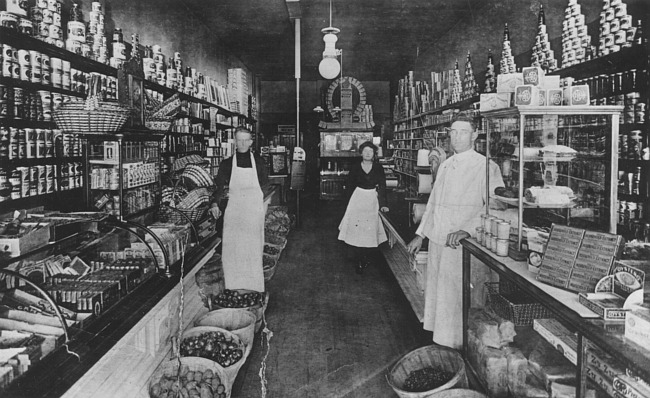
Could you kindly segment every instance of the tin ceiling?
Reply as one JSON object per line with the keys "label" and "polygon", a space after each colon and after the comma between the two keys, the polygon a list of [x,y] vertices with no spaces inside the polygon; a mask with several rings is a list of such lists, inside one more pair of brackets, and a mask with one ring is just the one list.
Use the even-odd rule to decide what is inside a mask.
{"label": "tin ceiling", "polygon": [[[418,57],[440,37],[453,26],[477,13],[483,0],[332,0],[332,25],[342,30],[338,36],[337,49],[342,49],[343,72],[360,80],[392,81],[416,67]],[[292,17],[300,17],[301,28],[302,80],[319,80],[318,67],[324,47],[321,30],[329,25],[329,0],[302,0],[285,2],[285,0],[184,0],[187,6],[213,30],[215,35],[229,45],[230,50],[263,80],[292,80],[294,76],[294,30]]]}

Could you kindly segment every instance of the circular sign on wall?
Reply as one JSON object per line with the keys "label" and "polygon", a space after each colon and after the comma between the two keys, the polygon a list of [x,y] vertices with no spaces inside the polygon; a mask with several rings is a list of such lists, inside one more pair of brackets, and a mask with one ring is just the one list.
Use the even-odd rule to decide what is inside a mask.
{"label": "circular sign on wall", "polygon": [[[353,116],[360,117],[366,104],[366,92],[361,82],[352,77],[343,77],[333,81],[328,88],[326,96],[326,103],[328,111],[333,118],[335,116],[332,110],[335,106],[335,100],[342,110],[347,110],[354,111]],[[351,106],[348,108],[349,101],[342,100],[342,95],[345,91],[351,89]]]}

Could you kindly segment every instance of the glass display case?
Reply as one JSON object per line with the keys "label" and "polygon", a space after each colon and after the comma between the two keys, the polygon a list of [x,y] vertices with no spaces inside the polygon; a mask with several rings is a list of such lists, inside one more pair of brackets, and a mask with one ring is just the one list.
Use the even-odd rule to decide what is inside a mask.
{"label": "glass display case", "polygon": [[505,186],[493,192],[487,192],[487,197],[501,206],[516,211],[516,219],[519,249],[521,248],[523,227],[549,228],[554,223],[599,231],[615,233],[618,219],[617,206],[617,139],[620,117],[623,106],[587,106],[583,107],[563,106],[519,107],[482,113],[488,144],[487,159],[494,162],[500,167]]}
{"label": "glass display case", "polygon": [[161,140],[163,135],[148,132],[144,133],[126,132],[122,134],[106,135],[87,135],[87,160],[90,180],[88,184],[87,197],[89,208],[102,211],[123,218],[132,217],[143,211],[156,206],[160,201],[161,190],[160,169]]}

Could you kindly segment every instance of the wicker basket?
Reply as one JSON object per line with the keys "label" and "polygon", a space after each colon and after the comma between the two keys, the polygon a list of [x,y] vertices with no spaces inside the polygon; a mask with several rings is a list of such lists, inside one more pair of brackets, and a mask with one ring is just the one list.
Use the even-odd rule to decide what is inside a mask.
{"label": "wicker basket", "polygon": [[[193,223],[200,221],[204,218],[207,213],[208,209],[208,205],[203,205],[193,209],[183,209],[177,208],[165,207],[161,209],[158,215],[160,221],[164,222],[168,222],[178,224],[183,224],[188,222],[187,218]],[[183,215],[187,216],[186,219]]]}
{"label": "wicker basket", "polygon": [[[149,396],[152,398],[158,398],[161,394],[156,394],[153,390],[155,384],[159,383],[163,376],[170,378],[175,378],[179,373],[179,366],[187,366],[190,371],[194,372],[199,371],[203,373],[208,370],[212,371],[214,375],[218,376],[225,389],[225,393],[227,398],[231,397],[232,382],[229,381],[227,376],[221,367],[215,366],[216,362],[204,358],[190,357],[172,359],[164,362],[155,370],[149,381]],[[216,380],[213,377],[213,382]],[[212,390],[215,391],[216,387]]]}
{"label": "wicker basket", "polygon": [[252,344],[254,337],[256,320],[256,316],[252,312],[245,309],[225,308],[208,312],[198,318],[195,322],[195,326],[213,326],[227,330],[237,335],[245,345]]}
{"label": "wicker basket", "polygon": [[[265,283],[266,282],[270,281],[274,275],[277,268],[278,260],[281,253],[274,255],[272,255],[265,253],[263,255],[263,270]],[[267,263],[272,263],[271,265],[267,265]]]}
{"label": "wicker basket", "polygon": [[517,326],[527,326],[532,325],[534,319],[547,318],[554,316],[552,312],[511,283],[502,281],[503,282],[490,282],[484,283],[488,292],[487,301],[487,306],[491,308],[496,314],[503,318],[511,321]]}
{"label": "wicker basket", "polygon": [[[242,358],[235,363],[227,367],[224,367],[217,362],[209,360],[211,362],[213,362],[216,367],[222,370],[231,387],[239,371],[239,370],[245,362],[252,348],[252,344],[244,344],[238,336],[234,333],[218,327],[210,326],[197,326],[199,327],[188,328],[182,335],[182,339],[199,335],[208,332],[221,332],[228,338],[235,341],[242,349],[243,353]],[[197,357],[183,357],[186,358],[199,358]]]}
{"label": "wicker basket", "polygon": [[451,389],[438,392],[431,395],[431,398],[488,398],[487,396],[477,391],[473,390],[458,388],[460,389]]}
{"label": "wicker basket", "polygon": [[[269,297],[269,292],[266,291],[264,301],[261,305],[259,304],[249,307],[242,307],[242,308],[252,312],[256,317],[255,332],[257,333],[261,328],[264,317],[265,312],[268,305]],[[226,308],[213,303],[212,297],[208,300],[209,306],[209,310]],[[240,289],[232,289],[240,293],[240,295],[253,292],[252,290]]]}
{"label": "wicker basket", "polygon": [[[435,393],[455,387],[467,387],[467,379],[464,361],[459,352],[448,347],[437,345],[431,345],[419,348],[412,351],[402,357],[392,366],[387,375],[387,379],[388,383],[398,395],[403,398],[424,398],[433,397]],[[430,367],[438,369],[454,374],[454,375],[447,383],[433,390],[422,392],[410,392],[403,389],[406,380],[411,372],[425,368]]]}
{"label": "wicker basket", "polygon": [[121,129],[124,124],[127,120],[131,112],[130,108],[109,102],[96,102],[96,108],[87,106],[87,102],[75,102],[64,104],[53,112],[53,118],[59,129],[65,132],[84,133],[114,133]]}

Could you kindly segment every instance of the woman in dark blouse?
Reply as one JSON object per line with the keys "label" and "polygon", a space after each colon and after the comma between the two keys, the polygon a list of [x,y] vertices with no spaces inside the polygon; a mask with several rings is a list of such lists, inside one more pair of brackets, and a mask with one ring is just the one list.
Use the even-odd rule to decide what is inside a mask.
{"label": "woman in dark blouse", "polygon": [[379,216],[379,211],[387,212],[388,208],[386,204],[386,182],[383,167],[375,161],[378,148],[370,142],[365,142],[358,147],[362,157],[360,162],[353,165],[349,173],[346,189],[351,196],[344,216],[339,226],[340,232],[338,238],[355,248],[358,264],[355,272],[360,274],[370,263],[372,252],[377,246],[388,239]]}

